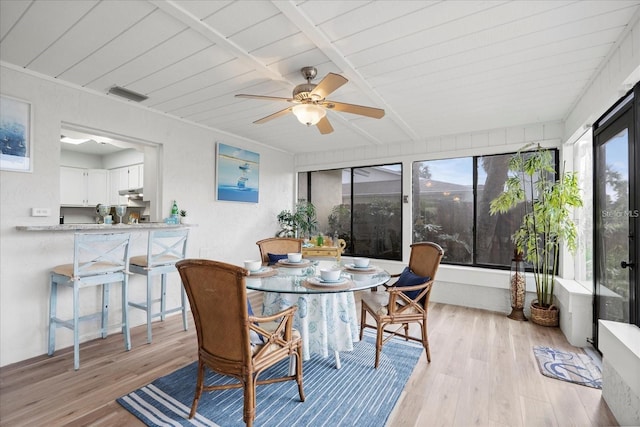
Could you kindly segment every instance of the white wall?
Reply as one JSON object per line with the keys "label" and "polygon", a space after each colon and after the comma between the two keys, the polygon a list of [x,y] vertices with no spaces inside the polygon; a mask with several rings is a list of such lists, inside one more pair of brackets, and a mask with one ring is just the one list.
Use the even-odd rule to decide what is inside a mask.
{"label": "white wall", "polygon": [[[93,94],[46,79],[0,66],[0,89],[3,94],[31,102],[33,110],[34,173],[0,172],[0,365],[6,365],[46,353],[48,316],[48,272],[54,265],[71,262],[73,234],[60,232],[18,232],[16,225],[57,224],[59,207],[60,130],[63,122],[110,132],[162,145],[162,160],[160,166],[161,212],[168,213],[173,199],[190,212],[191,221],[199,226],[192,228],[188,251],[190,257],[207,257],[240,265],[245,258],[259,256],[255,241],[275,234],[277,227],[276,215],[283,209],[291,209],[294,198],[293,156],[264,146],[223,136],[206,129],[148,111],[135,105],[97,94]],[[217,202],[215,198],[214,176],[215,142],[220,141],[260,153],[260,202],[256,204]],[[110,324],[115,325],[120,317],[118,287],[114,285]],[[143,295],[144,278],[135,276],[131,280],[131,292],[134,299]],[[42,218],[30,217],[31,207],[47,207],[52,209],[52,216]],[[71,345],[71,333],[61,328],[58,333],[59,348]],[[146,234],[136,233],[134,253],[144,253]],[[95,307],[98,298],[89,291],[86,310]],[[142,311],[136,310],[132,312],[134,324],[143,324]],[[170,300],[177,301],[177,287],[173,285]],[[63,310],[68,308],[67,301],[62,301]]]}
{"label": "white wall", "polygon": [[[561,161],[566,159],[568,165],[572,166],[573,144],[598,117],[640,80],[640,21],[637,16],[621,39],[621,43],[613,48],[608,60],[585,91],[564,122],[544,123],[533,123],[527,126],[482,130],[470,133],[446,135],[425,140],[394,145],[374,145],[346,150],[301,154],[295,157],[296,172],[399,162],[403,162],[403,194],[408,196],[410,207],[412,195],[410,170],[413,161],[513,152],[530,142],[540,142],[543,146],[560,148]],[[510,311],[508,292],[508,273],[490,270],[442,265],[438,273],[438,279],[431,298],[432,301],[486,309],[506,313]],[[591,330],[591,306],[585,302],[584,288],[567,285],[567,281],[562,281],[556,297],[561,308],[561,329],[572,345],[587,346],[586,339]],[[408,262],[412,239],[411,228],[411,209],[403,209],[403,262]],[[569,254],[565,253],[561,256],[560,278],[573,279],[573,264]],[[525,305],[527,309],[535,288],[529,279],[527,283],[527,299]],[[379,263],[393,271],[398,269],[398,263]]]}

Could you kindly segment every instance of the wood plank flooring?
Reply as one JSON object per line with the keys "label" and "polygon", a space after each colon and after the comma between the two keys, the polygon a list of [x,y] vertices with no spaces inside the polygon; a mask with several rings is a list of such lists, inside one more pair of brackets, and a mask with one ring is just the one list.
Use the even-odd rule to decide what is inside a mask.
{"label": "wood plank flooring", "polygon": [[[433,304],[430,309],[429,327],[432,361],[429,365],[423,353],[388,423],[392,427],[419,426],[616,426],[616,421],[598,390],[545,377],[539,373],[532,349],[533,345],[545,345],[567,350],[575,350],[566,340],[558,328],[544,328],[531,323],[510,320],[504,314],[444,304]],[[125,352],[121,334],[81,344],[81,369],[74,372],[72,348],[60,350],[52,357],[41,356],[0,369],[0,426],[141,426],[140,422],[116,403],[115,399],[197,359],[195,330],[191,322],[187,333],[182,330],[180,316],[174,316],[163,322],[154,323],[153,344],[146,344],[146,328],[142,326],[132,329],[132,351]],[[259,293],[251,296],[253,307],[259,306]]]}

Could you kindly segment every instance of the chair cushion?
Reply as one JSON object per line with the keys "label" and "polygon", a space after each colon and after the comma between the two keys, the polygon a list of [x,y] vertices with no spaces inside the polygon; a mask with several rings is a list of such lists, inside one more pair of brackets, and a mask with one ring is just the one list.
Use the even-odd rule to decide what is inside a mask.
{"label": "chair cushion", "polygon": [[[411,271],[409,267],[405,267],[398,280],[395,284],[396,287],[415,286],[426,282],[432,279],[428,276],[423,277],[417,275]],[[409,298],[414,299],[420,294],[421,290],[416,290],[414,291],[410,291],[404,292]]]}
{"label": "chair cushion", "polygon": [[272,265],[276,264],[279,260],[288,258],[288,255],[286,254],[277,254],[267,253],[269,260],[269,261],[268,265]]}
{"label": "chair cushion", "polygon": [[[101,274],[106,273],[105,269],[106,270],[114,270],[119,269],[124,270],[123,267],[113,263],[103,262],[98,262],[88,267],[83,269],[82,274],[83,276],[90,275],[94,272]],[[74,269],[74,264],[65,264],[63,265],[59,265],[53,268],[52,272],[56,274],[69,277],[73,277]]]}
{"label": "chair cushion", "polygon": [[[182,258],[175,256],[165,255],[161,257],[157,257],[154,261],[156,265],[174,264],[182,259]],[[147,267],[147,255],[139,255],[138,256],[134,256],[130,258],[130,264],[142,267]]]}
{"label": "chair cushion", "polygon": [[[389,314],[389,293],[384,291],[380,292],[363,292],[361,302],[370,308],[373,313],[378,316],[385,316]],[[406,301],[400,300],[402,299],[396,296],[396,311],[403,309],[402,314],[414,314],[418,312],[414,305],[406,307]]]}
{"label": "chair cushion", "polygon": [[389,296],[388,292],[382,291],[376,292],[363,292],[361,302],[369,307],[375,315],[383,316],[388,314],[388,310]]}

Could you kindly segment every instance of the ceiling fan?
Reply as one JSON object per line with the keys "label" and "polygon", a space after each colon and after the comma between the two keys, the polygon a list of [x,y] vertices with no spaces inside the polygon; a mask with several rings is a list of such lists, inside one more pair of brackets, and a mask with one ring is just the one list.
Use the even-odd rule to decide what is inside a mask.
{"label": "ceiling fan", "polygon": [[316,125],[322,135],[333,132],[333,128],[326,116],[326,110],[332,110],[356,114],[379,119],[383,117],[386,112],[382,109],[338,102],[327,100],[326,97],[340,87],[348,82],[347,78],[334,73],[328,73],[317,85],[310,82],[318,75],[315,67],[302,67],[301,72],[307,83],[300,84],[295,87],[291,98],[276,97],[244,94],[237,94],[236,97],[275,101],[282,101],[295,104],[284,109],[255,121],[252,123],[261,124],[292,112],[300,122],[308,126]]}

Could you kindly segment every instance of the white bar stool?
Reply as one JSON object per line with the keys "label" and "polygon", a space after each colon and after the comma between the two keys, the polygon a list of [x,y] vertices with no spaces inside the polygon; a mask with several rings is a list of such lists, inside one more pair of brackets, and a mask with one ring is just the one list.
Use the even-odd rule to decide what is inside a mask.
{"label": "white bar stool", "polygon": [[[182,312],[184,330],[187,331],[186,296],[184,288],[181,284],[181,306],[166,309],[166,273],[176,272],[175,263],[185,258],[189,229],[179,229],[175,230],[153,230],[149,232],[147,255],[130,257],[130,272],[147,276],[146,302],[129,302],[129,306],[146,311],[147,319],[147,342],[152,343],[152,319],[159,316],[163,322],[166,315],[178,311]],[[161,290],[159,298],[153,299],[152,285],[153,276],[161,275]],[[160,308],[158,312],[153,312],[153,304],[160,301]]]}
{"label": "white bar stool", "polygon": [[[74,264],[59,265],[52,269],[50,283],[51,288],[50,299],[48,355],[52,356],[55,351],[56,327],[65,327],[73,331],[74,339],[74,369],[79,370],[79,322],[101,317],[100,333],[103,340],[108,335],[108,316],[110,283],[122,282],[122,331],[124,335],[125,350],[131,349],[128,320],[128,273],[130,238],[130,233],[112,233],[108,234],[76,233],[74,245]],[[80,289],[102,285],[102,308],[100,312],[80,316],[79,301],[80,295]],[[65,286],[73,289],[73,317],[67,321],[57,317],[57,302],[59,286]]]}

